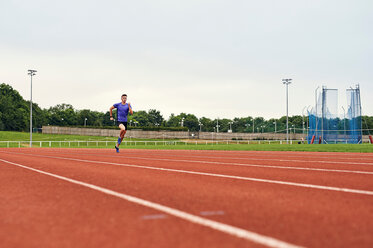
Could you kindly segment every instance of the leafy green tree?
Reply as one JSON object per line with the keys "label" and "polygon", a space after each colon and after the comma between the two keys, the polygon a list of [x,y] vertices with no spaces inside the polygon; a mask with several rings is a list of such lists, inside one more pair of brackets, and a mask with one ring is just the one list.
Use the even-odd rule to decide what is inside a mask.
{"label": "leafy green tree", "polygon": [[51,113],[47,116],[50,118],[48,121],[51,125],[63,126],[68,125],[78,125],[77,116],[77,114],[72,105],[68,104],[57,104],[56,106],[48,108],[48,112]]}
{"label": "leafy green tree", "polygon": [[183,123],[185,127],[186,127],[191,131],[198,131],[199,129],[199,122],[198,118],[195,115],[191,114],[187,114],[184,118],[184,123]]}
{"label": "leafy green tree", "polygon": [[176,116],[172,113],[166,123],[166,126],[169,127],[176,127],[180,126],[180,118],[177,116]]}
{"label": "leafy green tree", "polygon": [[199,123],[201,123],[202,124],[201,129],[202,131],[209,132],[213,132],[214,130],[214,124],[212,120],[208,118],[204,117],[203,117],[199,119]]}
{"label": "leafy green tree", "polygon": [[26,101],[22,97],[19,92],[15,90],[10,86],[6,84],[0,84],[0,108],[2,128],[4,130],[10,130],[19,131],[26,130],[29,126],[29,108]]}
{"label": "leafy green tree", "polygon": [[138,126],[148,126],[150,122],[149,121],[148,113],[145,111],[139,110],[141,111],[138,111],[134,112],[133,117],[138,122]]}
{"label": "leafy green tree", "polygon": [[160,113],[160,111],[154,109],[150,109],[148,112],[148,125],[155,126],[153,125],[158,125],[158,126],[162,124],[163,122],[163,117]]}
{"label": "leafy green tree", "polygon": [[253,118],[249,116],[250,117],[239,118],[235,118],[234,117],[232,126],[233,132],[240,132],[242,133],[247,132],[251,133],[252,131]]}

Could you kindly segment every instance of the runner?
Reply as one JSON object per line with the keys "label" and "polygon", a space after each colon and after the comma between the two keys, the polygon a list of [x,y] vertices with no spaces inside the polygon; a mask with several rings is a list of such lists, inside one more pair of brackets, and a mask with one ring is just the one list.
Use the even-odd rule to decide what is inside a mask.
{"label": "runner", "polygon": [[127,96],[128,95],[124,94],[121,97],[121,102],[117,103],[110,107],[110,120],[114,120],[112,113],[112,110],[116,108],[117,110],[117,119],[118,127],[120,128],[120,132],[117,143],[115,146],[116,152],[119,153],[119,147],[126,133],[127,129],[127,120],[128,112],[132,115],[133,113],[131,105],[129,102],[127,104]]}

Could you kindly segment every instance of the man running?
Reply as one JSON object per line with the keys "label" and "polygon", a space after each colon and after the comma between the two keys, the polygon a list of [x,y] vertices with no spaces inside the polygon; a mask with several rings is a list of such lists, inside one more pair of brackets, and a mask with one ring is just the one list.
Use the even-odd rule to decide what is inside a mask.
{"label": "man running", "polygon": [[127,129],[127,120],[128,112],[130,112],[131,116],[133,113],[132,108],[130,102],[126,103],[127,99],[127,95],[123,94],[121,97],[121,102],[119,103],[114,104],[110,109],[110,120],[114,120],[112,113],[112,111],[115,107],[117,110],[117,122],[120,129],[120,135],[119,135],[117,143],[115,147],[117,153],[119,153],[119,146],[121,143],[126,133]]}

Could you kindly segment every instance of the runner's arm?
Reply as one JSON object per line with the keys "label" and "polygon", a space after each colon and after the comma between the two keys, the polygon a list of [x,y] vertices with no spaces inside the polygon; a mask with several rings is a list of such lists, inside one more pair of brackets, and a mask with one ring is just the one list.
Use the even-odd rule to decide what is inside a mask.
{"label": "runner's arm", "polygon": [[128,103],[129,111],[131,115],[133,115],[133,111],[131,105],[131,103]]}
{"label": "runner's arm", "polygon": [[109,110],[110,114],[110,120],[114,120],[112,112],[112,110],[116,107],[112,106],[111,106]]}

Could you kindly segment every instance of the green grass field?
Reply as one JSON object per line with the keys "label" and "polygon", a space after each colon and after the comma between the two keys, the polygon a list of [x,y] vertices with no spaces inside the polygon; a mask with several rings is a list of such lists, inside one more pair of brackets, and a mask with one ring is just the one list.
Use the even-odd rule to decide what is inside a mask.
{"label": "green grass field", "polygon": [[[373,144],[360,144],[356,145],[352,144],[328,144],[318,145],[298,144],[296,143],[291,145],[289,144],[253,144],[253,141],[249,144],[227,144],[223,142],[217,144],[215,143],[203,143],[195,144],[195,141],[186,144],[184,141],[170,140],[165,140],[165,143],[161,140],[155,140],[125,139],[125,142],[121,145],[121,149],[165,149],[208,150],[222,150],[245,151],[297,151],[320,152],[354,152],[373,153]],[[87,148],[114,148],[116,137],[87,136],[67,135],[33,134],[33,147]],[[29,133],[17,132],[0,131],[0,142],[0,147],[29,147]],[[1,141],[15,141],[9,143]]]}

